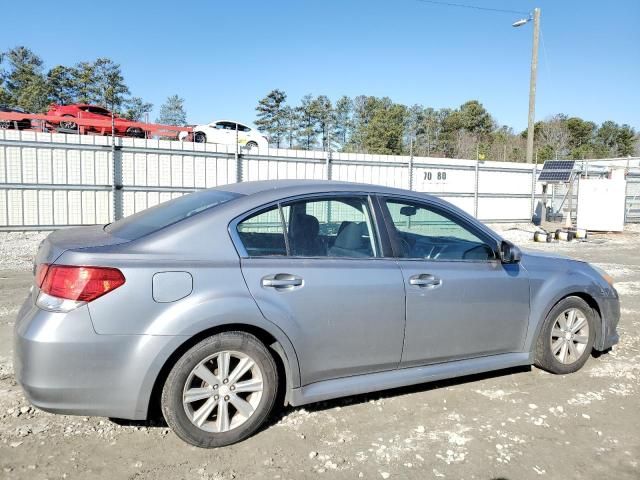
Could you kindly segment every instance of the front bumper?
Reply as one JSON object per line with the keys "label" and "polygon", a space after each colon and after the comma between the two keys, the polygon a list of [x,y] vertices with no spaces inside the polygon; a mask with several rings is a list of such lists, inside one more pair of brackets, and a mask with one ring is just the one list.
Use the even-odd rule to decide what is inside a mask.
{"label": "front bumper", "polygon": [[614,345],[618,343],[619,339],[617,328],[620,318],[620,306],[619,297],[615,289],[611,288],[608,295],[603,296],[597,300],[600,308],[602,327],[601,335],[596,338],[595,349],[601,351],[608,350]]}
{"label": "front bumper", "polygon": [[35,306],[31,295],[23,305],[16,319],[14,341],[14,366],[16,378],[23,388],[28,400],[35,406],[43,410],[56,413],[113,417],[138,420],[146,418],[151,393],[157,376],[169,355],[183,341],[184,337],[143,335],[97,335],[93,329],[88,309],[84,306],[65,314],[44,311]]}

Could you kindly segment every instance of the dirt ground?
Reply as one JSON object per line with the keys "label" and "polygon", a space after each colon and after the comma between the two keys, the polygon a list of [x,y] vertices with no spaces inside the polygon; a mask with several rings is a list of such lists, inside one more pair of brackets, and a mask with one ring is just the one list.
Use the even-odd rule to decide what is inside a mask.
{"label": "dirt ground", "polygon": [[583,243],[532,244],[528,231],[508,230],[503,234],[524,247],[535,247],[594,262],[614,276],[622,300],[621,341],[611,352],[589,360],[580,372],[567,376],[554,376],[533,368],[510,370],[294,408],[281,409],[266,428],[243,443],[217,450],[202,450],[184,444],[165,425],[117,425],[108,419],[51,415],[32,408],[26,401],[12,374],[12,334],[15,315],[32,280],[29,261],[41,235],[10,234],[0,238],[0,479],[95,478],[228,480],[233,479],[375,478],[529,479],[640,478],[640,241],[640,229],[622,234],[598,235]]}

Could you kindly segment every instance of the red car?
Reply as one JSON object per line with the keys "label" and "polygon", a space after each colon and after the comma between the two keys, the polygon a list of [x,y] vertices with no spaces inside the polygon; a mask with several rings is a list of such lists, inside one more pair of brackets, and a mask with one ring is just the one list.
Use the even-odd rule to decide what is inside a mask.
{"label": "red car", "polygon": [[[49,122],[56,129],[77,131],[79,125],[71,119],[71,117],[92,120],[105,120],[109,121],[108,126],[84,126],[85,132],[93,132],[106,135],[111,135],[111,126],[112,112],[102,107],[93,105],[83,104],[62,105],[52,104],[46,114],[65,117],[70,117],[69,121]],[[116,135],[140,138],[145,138],[145,131],[141,128],[133,125],[137,123],[114,114],[114,126]]]}

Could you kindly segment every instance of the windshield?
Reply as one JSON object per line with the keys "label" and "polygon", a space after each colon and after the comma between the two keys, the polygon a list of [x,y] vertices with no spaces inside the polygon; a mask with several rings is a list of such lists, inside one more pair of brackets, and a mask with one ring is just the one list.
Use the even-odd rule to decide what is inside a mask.
{"label": "windshield", "polygon": [[238,197],[240,194],[215,190],[207,190],[190,194],[171,200],[109,224],[105,226],[105,231],[117,237],[132,240],[142,237],[189,217]]}

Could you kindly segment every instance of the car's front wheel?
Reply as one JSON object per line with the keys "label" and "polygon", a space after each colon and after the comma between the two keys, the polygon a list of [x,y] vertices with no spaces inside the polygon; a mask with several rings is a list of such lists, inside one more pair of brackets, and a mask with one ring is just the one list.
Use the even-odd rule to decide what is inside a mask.
{"label": "car's front wheel", "polygon": [[584,365],[591,353],[595,339],[596,317],[597,313],[582,299],[578,297],[572,296],[562,300],[551,309],[542,328],[537,341],[535,359],[536,366],[553,373],[560,374],[572,373],[578,370]]}
{"label": "car's front wheel", "polygon": [[[77,130],[78,128],[78,124],[70,120],[64,120],[60,122],[60,126],[62,129],[69,130]],[[72,118],[74,117],[71,115],[63,115],[63,117],[67,117]]]}
{"label": "car's front wheel", "polygon": [[254,336],[244,332],[224,332],[205,339],[188,350],[177,362],[169,374],[164,386],[161,400],[162,412],[168,424],[181,439],[195,446],[207,448],[219,447],[235,443],[248,437],[258,430],[269,414],[275,402],[278,380],[275,362],[266,347]]}
{"label": "car's front wheel", "polygon": [[253,141],[250,141],[246,143],[246,148],[250,149],[257,148],[258,146],[257,142]]}
{"label": "car's front wheel", "polygon": [[205,133],[201,132],[195,132],[194,137],[194,141],[197,143],[206,143],[207,140],[206,135]]}

